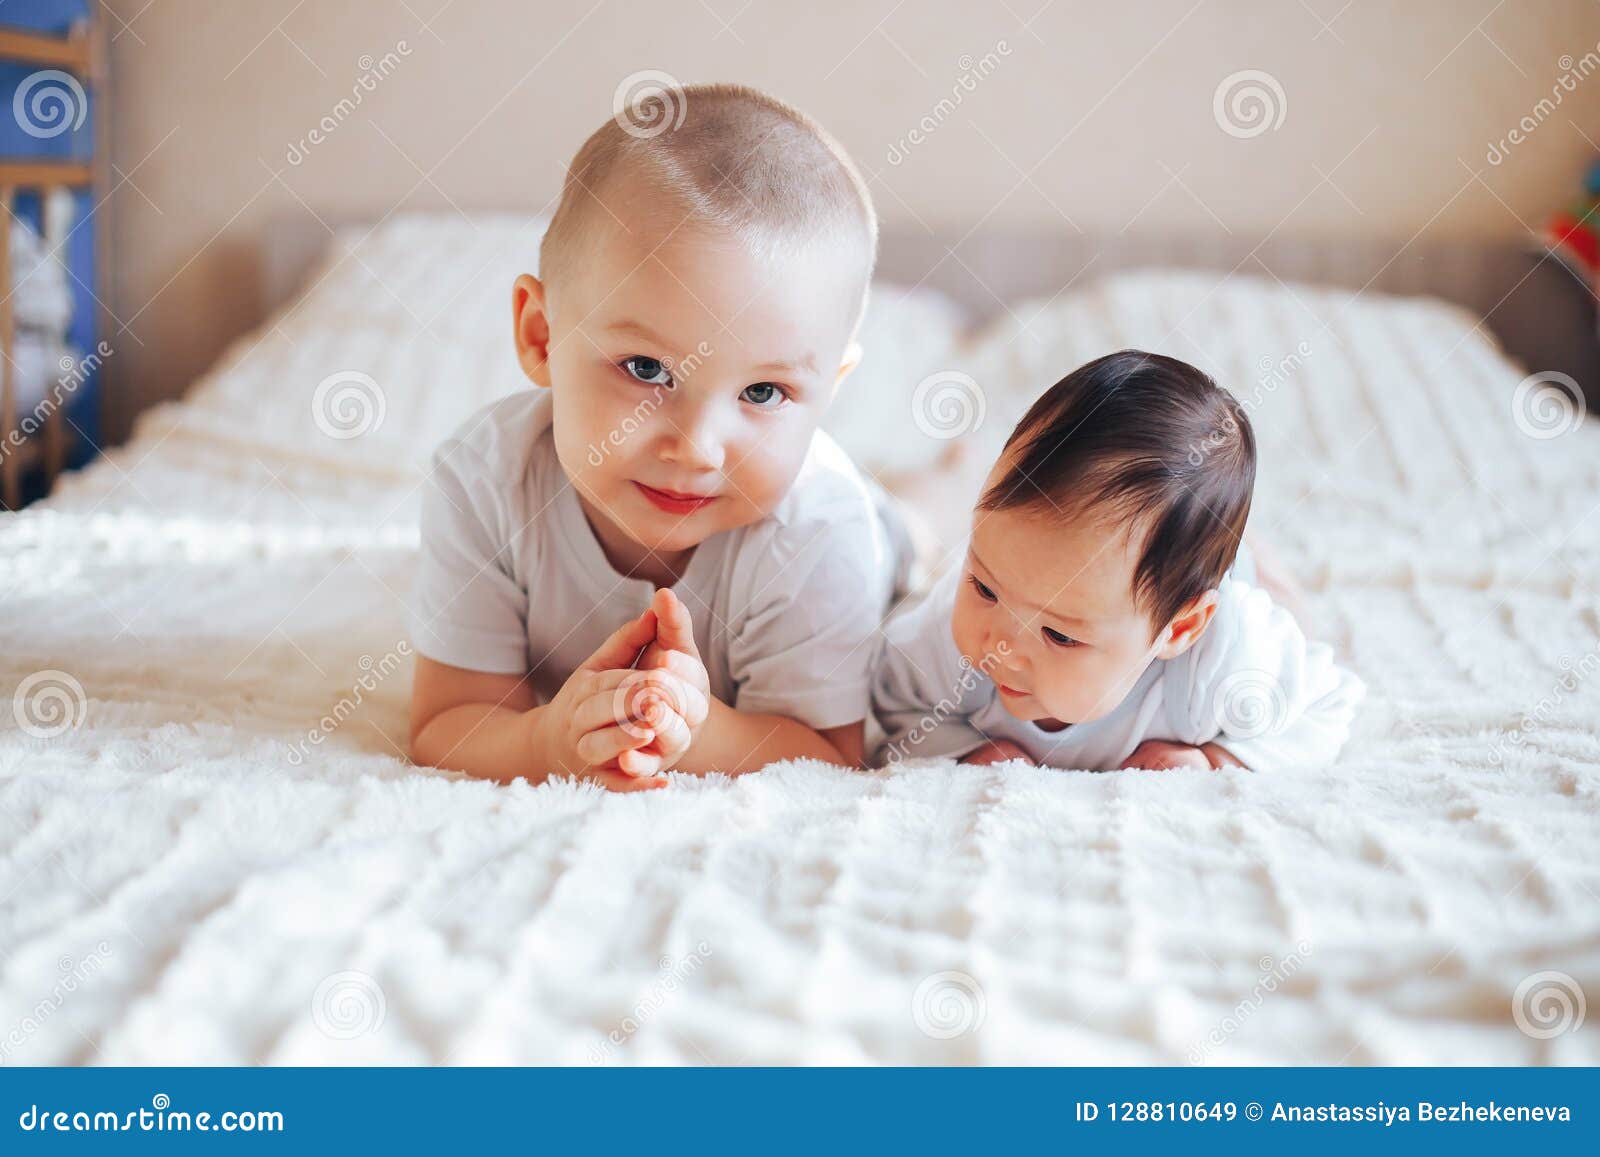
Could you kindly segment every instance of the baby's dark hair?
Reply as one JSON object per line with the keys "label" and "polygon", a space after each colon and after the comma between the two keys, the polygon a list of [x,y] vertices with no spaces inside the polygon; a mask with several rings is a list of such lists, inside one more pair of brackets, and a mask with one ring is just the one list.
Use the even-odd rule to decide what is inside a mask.
{"label": "baby's dark hair", "polygon": [[1020,510],[1046,515],[1102,511],[1145,533],[1134,576],[1134,597],[1161,628],[1191,601],[1218,585],[1234,561],[1250,510],[1256,467],[1255,441],[1248,418],[1238,401],[1197,368],[1174,358],[1128,349],[1093,360],[1065,376],[1036,401],[1006,441],[1010,469],[980,498],[980,511]]}

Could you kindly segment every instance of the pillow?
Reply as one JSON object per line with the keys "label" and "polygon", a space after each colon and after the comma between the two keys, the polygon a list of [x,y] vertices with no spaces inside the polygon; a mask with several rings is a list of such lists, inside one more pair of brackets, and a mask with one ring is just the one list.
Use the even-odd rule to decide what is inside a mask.
{"label": "pillow", "polygon": [[863,353],[861,363],[841,386],[823,425],[859,466],[873,474],[891,476],[934,466],[952,438],[960,435],[960,410],[971,398],[957,369],[969,320],[962,307],[942,293],[877,281],[872,286],[859,338]]}

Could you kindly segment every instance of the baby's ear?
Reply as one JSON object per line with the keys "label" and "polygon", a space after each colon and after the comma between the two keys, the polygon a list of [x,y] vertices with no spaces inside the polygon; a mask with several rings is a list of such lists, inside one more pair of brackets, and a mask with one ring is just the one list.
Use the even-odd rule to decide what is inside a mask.
{"label": "baby's ear", "polygon": [[851,340],[846,347],[834,383],[835,389],[852,372],[857,368],[863,355],[863,349],[858,341]]}
{"label": "baby's ear", "polygon": [[1207,591],[1180,610],[1167,626],[1164,639],[1156,651],[1156,657],[1163,660],[1175,658],[1189,649],[1203,634],[1214,617],[1218,603],[1218,592],[1213,589]]}
{"label": "baby's ear", "polygon": [[550,342],[550,333],[544,284],[537,278],[527,273],[517,276],[513,286],[513,306],[514,338],[518,362],[526,376],[536,385],[547,388],[551,385],[548,361]]}

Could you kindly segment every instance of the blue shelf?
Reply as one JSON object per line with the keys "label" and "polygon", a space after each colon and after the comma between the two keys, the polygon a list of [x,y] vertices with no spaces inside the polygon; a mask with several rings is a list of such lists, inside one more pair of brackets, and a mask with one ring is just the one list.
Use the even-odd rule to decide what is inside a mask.
{"label": "blue shelf", "polygon": [[[92,161],[96,136],[96,96],[84,85],[87,106],[81,122],[52,135],[45,135],[60,122],[51,118],[53,114],[66,115],[76,122],[78,109],[47,103],[40,109],[46,119],[35,119],[36,132],[27,130],[17,114],[16,99],[20,87],[45,67],[9,61],[0,63],[0,158]],[[95,211],[94,189],[75,191],[76,211],[65,257],[74,296],[74,317],[67,336],[69,343],[84,355],[94,352],[103,336],[115,347],[110,335],[101,333],[100,311],[94,295],[96,260],[95,223],[87,220]],[[75,23],[91,17],[92,0],[9,0],[0,11],[0,26],[52,36],[65,36]],[[67,466],[80,466],[94,457],[102,440],[102,373],[96,369],[74,393],[64,409],[74,426]],[[42,229],[39,195],[21,191],[16,195],[16,216]]]}

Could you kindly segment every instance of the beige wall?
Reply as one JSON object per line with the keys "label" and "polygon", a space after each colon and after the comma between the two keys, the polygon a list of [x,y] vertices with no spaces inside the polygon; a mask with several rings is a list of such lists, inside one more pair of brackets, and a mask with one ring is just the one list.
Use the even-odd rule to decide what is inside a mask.
{"label": "beige wall", "polygon": [[[111,305],[127,330],[115,340],[123,414],[180,391],[259,316],[257,247],[264,222],[306,204],[325,215],[379,217],[398,208],[542,208],[557,190],[565,159],[609,111],[619,81],[640,69],[663,69],[684,83],[720,79],[753,83],[800,105],[833,129],[869,174],[884,219],[915,226],[1056,224],[1089,232],[1207,230],[1279,235],[1516,237],[1572,196],[1600,135],[1600,71],[1579,82],[1551,114],[1534,110],[1589,53],[1600,54],[1600,11],[1591,0],[1476,0],[1124,3],[823,0],[816,2],[575,0],[113,0],[114,161],[126,179],[111,199],[115,270]],[[1223,78],[1247,68],[1269,72],[1284,92],[1282,124],[1253,138],[1228,135],[1214,117],[1213,96]],[[355,89],[365,63],[393,53],[395,66],[325,140],[291,164],[289,150]],[[1497,165],[1486,154],[1526,115],[1541,123]],[[909,134],[926,116],[933,128],[919,144]]]}

